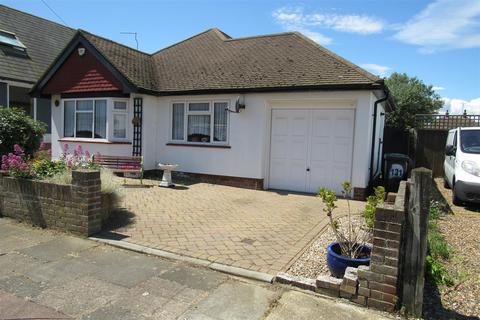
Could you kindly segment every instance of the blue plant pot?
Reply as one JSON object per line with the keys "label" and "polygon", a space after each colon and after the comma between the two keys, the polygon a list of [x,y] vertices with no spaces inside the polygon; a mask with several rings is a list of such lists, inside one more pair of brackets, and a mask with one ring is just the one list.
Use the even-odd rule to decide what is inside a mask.
{"label": "blue plant pot", "polygon": [[338,242],[332,242],[327,248],[327,264],[330,271],[333,276],[337,278],[343,278],[345,271],[347,267],[357,267],[361,265],[369,265],[370,261],[371,247],[366,245],[362,245],[362,252],[368,255],[368,258],[364,258],[354,259],[346,257],[341,255],[341,250],[340,246]]}

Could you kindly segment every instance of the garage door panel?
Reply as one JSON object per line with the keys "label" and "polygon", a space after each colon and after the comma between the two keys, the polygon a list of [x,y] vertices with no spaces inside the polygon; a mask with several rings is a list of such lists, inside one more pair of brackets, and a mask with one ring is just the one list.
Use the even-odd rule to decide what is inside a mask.
{"label": "garage door panel", "polygon": [[272,138],[271,147],[271,155],[272,159],[282,158],[286,158],[287,156],[288,150],[284,147],[288,142],[286,137],[274,137],[276,138]]}
{"label": "garage door panel", "polygon": [[311,161],[319,161],[317,160],[323,161],[330,160],[332,156],[332,147],[330,142],[328,138],[312,138],[311,149],[310,154]]}
{"label": "garage door panel", "polygon": [[310,168],[309,186],[308,187],[307,192],[316,193],[319,191],[320,187],[324,187],[331,188],[332,183],[331,182],[331,161],[316,161],[311,163]]}
{"label": "garage door panel", "polygon": [[333,161],[337,162],[346,163],[350,163],[351,159],[351,155],[352,145],[349,143],[345,141],[341,141],[341,142],[337,140],[337,142],[335,142],[335,146],[333,154]]}
{"label": "garage door panel", "polygon": [[270,188],[300,191],[305,191],[306,175],[305,171],[308,142],[308,112],[305,110],[273,110],[272,113],[271,161],[270,174]]}
{"label": "garage door panel", "polygon": [[272,137],[270,173],[269,184],[270,188],[309,192],[316,193],[323,186],[333,190],[340,194],[341,190],[341,183],[346,180],[350,180],[352,158],[354,110],[340,110],[311,109],[307,110],[272,110]]}

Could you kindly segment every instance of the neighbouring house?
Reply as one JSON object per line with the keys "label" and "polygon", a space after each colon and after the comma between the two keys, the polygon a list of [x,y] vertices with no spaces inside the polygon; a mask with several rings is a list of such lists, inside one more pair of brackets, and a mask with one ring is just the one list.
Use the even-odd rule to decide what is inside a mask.
{"label": "neighbouring house", "polygon": [[353,184],[355,198],[362,198],[372,178],[380,172],[381,162],[384,115],[390,106],[384,81],[340,57],[299,33],[293,32],[233,39],[218,29],[211,29],[151,54],[144,53],[80,29],[32,89],[36,97],[51,99],[53,157],[59,157],[64,143],[73,146],[82,144],[91,151],[107,155],[143,155],[146,170],[155,170],[158,163],[178,163],[181,171],[211,182],[261,189],[276,189],[314,193],[323,185],[340,192],[340,183],[349,179]]}
{"label": "neighbouring house", "polygon": [[53,22],[5,6],[0,4],[0,107],[18,107],[23,109],[36,120],[45,122],[48,126],[47,132],[44,138],[44,142],[50,142],[51,123],[50,102],[49,98],[43,97],[31,98],[29,92],[39,78],[71,39],[74,34],[75,30]]}

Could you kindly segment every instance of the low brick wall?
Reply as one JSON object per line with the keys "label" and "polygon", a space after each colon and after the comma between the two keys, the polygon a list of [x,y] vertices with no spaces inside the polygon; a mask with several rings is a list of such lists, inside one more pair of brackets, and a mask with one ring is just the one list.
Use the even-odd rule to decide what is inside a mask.
{"label": "low brick wall", "polygon": [[102,205],[100,172],[96,170],[77,170],[72,172],[72,185],[59,185],[36,180],[20,179],[10,177],[0,173],[0,215],[32,224],[39,227],[71,232],[79,235],[88,236],[101,230],[102,218]]}

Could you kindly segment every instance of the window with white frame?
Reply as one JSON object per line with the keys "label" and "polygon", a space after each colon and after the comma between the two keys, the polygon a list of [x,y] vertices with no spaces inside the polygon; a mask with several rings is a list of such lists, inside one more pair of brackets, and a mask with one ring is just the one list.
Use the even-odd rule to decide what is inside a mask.
{"label": "window with white frame", "polygon": [[113,108],[113,139],[127,139],[127,126],[128,110],[126,101],[114,101]]}
{"label": "window with white frame", "polygon": [[80,99],[78,100],[64,100],[64,137],[84,138],[101,139],[106,139],[107,137],[106,127],[107,121],[107,99]]}
{"label": "window with white frame", "polygon": [[195,143],[227,143],[228,115],[228,102],[222,101],[214,101],[212,102],[174,102],[172,105],[172,131],[171,139],[174,141],[179,141]]}

